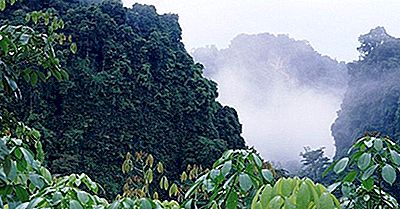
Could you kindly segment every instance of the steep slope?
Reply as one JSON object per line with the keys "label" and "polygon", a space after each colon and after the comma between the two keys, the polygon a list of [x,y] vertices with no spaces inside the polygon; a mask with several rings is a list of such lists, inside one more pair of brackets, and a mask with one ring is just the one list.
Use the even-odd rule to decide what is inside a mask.
{"label": "steep slope", "polygon": [[[389,136],[396,140],[396,144],[400,142],[400,85],[399,81],[400,75],[400,39],[388,35],[383,27],[377,27],[366,34],[359,37],[360,45],[358,49],[361,55],[360,60],[349,64],[348,65],[350,77],[349,84],[337,119],[332,126],[332,131],[337,149],[336,153],[336,157],[344,156],[351,145],[359,138],[366,134]],[[395,195],[398,200],[400,196],[399,190],[400,182],[398,180],[392,187],[385,185],[391,189],[391,193]]]}
{"label": "steep slope", "polygon": [[307,42],[294,40],[285,35],[273,35],[265,33],[256,35],[240,35],[233,39],[229,47],[225,49],[218,49],[212,46],[197,49],[193,51],[194,58],[205,65],[205,75],[219,83],[220,101],[226,104],[235,106],[244,125],[244,134],[249,143],[259,149],[267,159],[278,160],[285,160],[297,159],[304,145],[319,146],[327,146],[329,154],[333,154],[333,142],[329,128],[335,117],[347,84],[347,70],[344,63],[340,63],[328,57],[319,54]]}
{"label": "steep slope", "polygon": [[7,107],[18,114],[18,118],[23,121],[42,121],[31,125],[44,132],[45,148],[48,165],[55,174],[76,173],[85,172],[104,185],[107,194],[111,196],[120,191],[124,180],[121,170],[123,158],[126,153],[142,150],[152,153],[166,164],[167,173],[173,177],[189,164],[197,163],[208,167],[226,148],[244,148],[244,141],[241,135],[241,127],[235,109],[224,107],[216,101],[218,95],[215,83],[203,77],[201,65],[195,63],[186,51],[181,41],[181,31],[178,21],[178,16],[171,14],[159,15],[154,7],[136,4],[130,9],[123,7],[121,1],[105,1],[99,4],[90,4],[85,1],[32,0],[19,3],[2,14],[2,23],[24,21],[11,16],[20,15],[33,10],[46,10],[50,8],[65,21],[65,35],[71,35],[78,46],[78,51],[75,56],[67,50],[60,54],[61,62],[70,75],[70,80],[61,83],[50,80],[44,85],[24,89],[23,100],[10,102]]}
{"label": "steep slope", "polygon": [[350,76],[349,86],[339,113],[339,117],[333,125],[332,129],[337,148],[337,156],[342,156],[356,139],[360,137],[367,132],[380,132],[384,135],[388,135],[396,139],[400,138],[400,128],[399,124],[400,114],[399,104],[400,100],[400,85],[398,81],[400,77],[400,40],[390,36],[386,32],[384,28],[380,27],[370,30],[370,33],[360,36],[359,40],[362,44],[359,48],[362,57],[359,61],[348,64]]}

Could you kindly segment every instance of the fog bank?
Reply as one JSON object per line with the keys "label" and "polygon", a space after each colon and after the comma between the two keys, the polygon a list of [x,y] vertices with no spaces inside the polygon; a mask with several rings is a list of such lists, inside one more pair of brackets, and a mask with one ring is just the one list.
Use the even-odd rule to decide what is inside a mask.
{"label": "fog bank", "polygon": [[219,99],[223,104],[233,106],[238,112],[240,120],[243,125],[243,135],[250,146],[254,146],[266,159],[276,161],[286,161],[299,159],[299,153],[303,151],[303,146],[310,146],[316,148],[323,146],[327,147],[326,152],[331,156],[334,152],[333,140],[331,135],[330,127],[336,117],[336,112],[339,108],[347,82],[347,75],[344,63],[338,63],[328,57],[319,55],[307,42],[294,40],[285,35],[275,36],[267,33],[255,35],[241,35],[232,40],[231,45],[225,49],[218,49],[212,46],[197,49],[192,53],[196,61],[203,63],[205,67],[205,75],[217,82],[219,90]]}

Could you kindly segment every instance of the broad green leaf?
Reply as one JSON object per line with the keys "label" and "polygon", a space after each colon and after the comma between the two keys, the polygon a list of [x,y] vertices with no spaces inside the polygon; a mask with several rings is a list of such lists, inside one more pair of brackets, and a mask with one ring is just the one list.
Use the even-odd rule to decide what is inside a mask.
{"label": "broad green leaf", "polygon": [[372,176],[373,174],[378,166],[379,165],[375,165],[371,167],[366,170],[363,174],[361,178],[362,181],[363,179],[363,181],[369,178],[370,178],[371,174]]}
{"label": "broad green leaf", "polygon": [[272,198],[268,205],[270,207],[268,208],[275,209],[281,209],[281,208],[284,203],[284,201],[282,197],[280,196],[274,196],[276,197]]}
{"label": "broad green leaf", "polygon": [[394,150],[390,150],[391,158],[392,162],[398,166],[400,166],[400,157],[399,153],[398,153],[395,151]]}
{"label": "broad green leaf", "polygon": [[259,199],[261,192],[262,194],[263,187],[262,187],[258,189],[252,200],[251,205],[251,209],[256,209],[258,204],[259,206],[260,204]]}
{"label": "broad green leaf", "polygon": [[381,139],[375,139],[374,144],[374,149],[378,151],[382,150],[383,146],[383,143]]}
{"label": "broad green leaf", "polygon": [[382,176],[385,181],[391,185],[395,182],[396,178],[396,173],[395,169],[390,165],[389,164],[385,165],[382,169]]}
{"label": "broad green leaf", "polygon": [[30,200],[29,199],[29,195],[26,188],[24,188],[21,186],[16,186],[15,189],[16,194],[19,200],[23,202],[26,201]]}
{"label": "broad green leaf", "polygon": [[369,191],[371,191],[373,187],[374,183],[374,179],[372,178],[370,178],[364,181],[362,181],[362,185]]}
{"label": "broad green leaf", "polygon": [[61,192],[55,192],[52,197],[52,202],[55,204],[57,204],[62,200],[63,196]]}
{"label": "broad green leaf", "polygon": [[284,204],[283,208],[286,209],[299,209],[301,208],[295,206],[297,205],[293,202],[294,198],[286,198]]}
{"label": "broad green leaf", "polygon": [[296,200],[296,204],[298,209],[307,209],[307,207],[311,199],[311,193],[306,183],[304,182],[302,182],[299,189]]}
{"label": "broad green leaf", "polygon": [[45,186],[43,179],[40,178],[42,177],[37,174],[32,173],[29,175],[29,179],[33,185],[39,189],[43,188],[44,184]]}
{"label": "broad green leaf", "polygon": [[227,199],[226,208],[229,209],[236,209],[238,204],[238,195],[235,191],[231,191],[231,192],[228,197]]}
{"label": "broad green leaf", "polygon": [[282,184],[282,190],[281,190],[283,195],[287,197],[289,197],[294,190],[294,185],[295,187],[293,180],[294,179],[283,179]]}
{"label": "broad green leaf", "polygon": [[262,170],[262,174],[264,178],[264,179],[271,183],[274,179],[272,172],[268,169],[264,169]]}
{"label": "broad green leaf", "polygon": [[330,194],[325,192],[325,193],[322,194],[319,201],[320,206],[319,209],[335,209],[336,207],[335,208],[334,202]]}
{"label": "broad green leaf", "polygon": [[268,205],[270,201],[273,197],[273,189],[269,184],[267,185],[266,185],[261,194],[260,200],[261,202],[262,208],[267,208]]}
{"label": "broad green leaf", "polygon": [[141,207],[139,208],[144,209],[152,209],[152,206],[149,200],[145,198],[143,198],[139,201],[141,201]]}
{"label": "broad green leaf", "polygon": [[21,147],[20,149],[27,163],[35,169],[37,169],[37,165],[38,166],[34,159],[33,155],[27,150],[26,149]]}
{"label": "broad green leaf", "polygon": [[78,199],[81,203],[86,204],[89,200],[89,196],[86,192],[82,191],[77,191],[77,195]]}
{"label": "broad green leaf", "polygon": [[0,9],[1,11],[5,10],[6,6],[6,0],[0,0]]}
{"label": "broad green leaf", "polygon": [[351,172],[347,174],[345,178],[344,177],[343,182],[353,182],[355,179],[358,173],[357,171],[351,171]]}
{"label": "broad green leaf", "polygon": [[226,176],[230,171],[232,166],[232,161],[228,161],[226,162],[225,162],[221,170],[222,174],[222,175]]}
{"label": "broad green leaf", "polygon": [[257,154],[253,153],[252,154],[252,155],[257,166],[260,167],[262,166],[262,162],[260,158]]}
{"label": "broad green leaf", "polygon": [[369,153],[363,153],[359,158],[357,164],[360,169],[363,170],[368,169],[366,168],[370,165],[371,159],[371,154]]}
{"label": "broad green leaf", "polygon": [[339,174],[345,170],[348,164],[349,160],[350,159],[346,157],[344,158],[343,158],[336,163],[334,167],[334,172],[338,174]]}
{"label": "broad green leaf", "polygon": [[69,209],[83,209],[82,205],[77,201],[75,200],[71,200],[69,203]]}
{"label": "broad green leaf", "polygon": [[37,198],[36,198],[30,201],[27,207],[25,208],[30,209],[36,208],[37,205],[43,201],[43,198],[39,197]]}
{"label": "broad green leaf", "polygon": [[239,177],[239,184],[241,189],[246,192],[249,191],[249,190],[252,186],[253,185],[251,180],[248,174],[240,174]]}
{"label": "broad green leaf", "polygon": [[45,178],[43,179],[46,179],[47,182],[51,182],[52,181],[52,177],[50,172],[45,167],[41,167],[40,170],[41,175]]}

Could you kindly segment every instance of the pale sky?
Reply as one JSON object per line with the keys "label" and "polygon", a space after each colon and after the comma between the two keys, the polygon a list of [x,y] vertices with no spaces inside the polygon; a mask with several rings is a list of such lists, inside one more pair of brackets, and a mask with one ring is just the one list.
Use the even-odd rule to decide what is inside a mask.
{"label": "pale sky", "polygon": [[350,61],[358,58],[358,54],[355,48],[359,45],[357,39],[360,34],[364,34],[376,26],[384,26],[391,35],[400,37],[400,0],[395,0],[123,0],[125,6],[129,7],[136,2],[144,4],[156,5],[158,13],[177,13],[180,17],[180,23],[183,30],[183,40],[187,50],[208,45],[215,45],[220,49],[228,46],[232,38],[241,33],[253,34],[267,32],[274,34],[287,34],[291,37],[300,40],[307,40],[319,52],[324,55],[328,55],[340,61]]}

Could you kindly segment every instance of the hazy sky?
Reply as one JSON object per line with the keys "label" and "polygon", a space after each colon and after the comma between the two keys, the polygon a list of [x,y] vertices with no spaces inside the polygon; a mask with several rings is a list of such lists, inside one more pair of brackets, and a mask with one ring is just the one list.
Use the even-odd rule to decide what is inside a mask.
{"label": "hazy sky", "polygon": [[357,37],[361,34],[367,33],[372,28],[383,25],[391,35],[400,36],[400,0],[394,0],[276,0],[122,0],[128,8],[135,2],[155,5],[159,13],[177,13],[180,17],[180,23],[183,30],[183,40],[188,50],[197,47],[215,44],[220,48],[227,46],[232,38],[241,33],[247,33],[251,34],[265,32],[276,34],[289,34],[292,38],[309,41],[314,48],[322,54],[341,60],[350,61],[357,58],[359,53],[354,49],[358,46]]}

